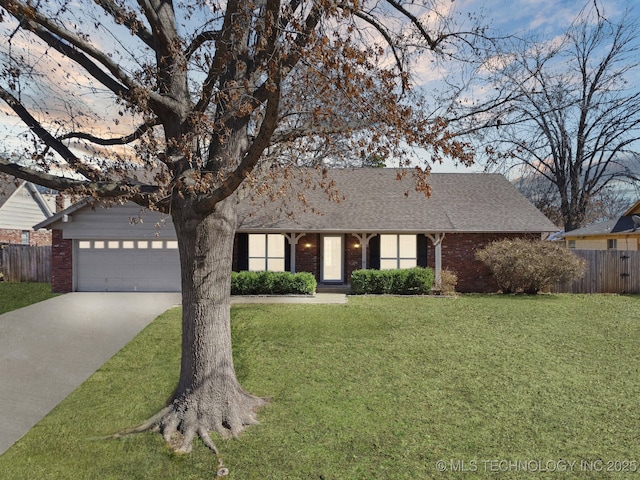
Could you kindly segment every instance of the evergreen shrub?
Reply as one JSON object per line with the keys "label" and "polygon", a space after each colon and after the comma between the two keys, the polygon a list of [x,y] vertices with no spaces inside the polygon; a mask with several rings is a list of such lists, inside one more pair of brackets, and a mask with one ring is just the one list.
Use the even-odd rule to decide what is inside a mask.
{"label": "evergreen shrub", "polygon": [[315,277],[310,272],[301,272],[293,274],[289,272],[275,272],[263,271],[259,272],[247,271],[233,272],[231,280],[231,295],[261,295],[272,294],[276,295],[297,294],[302,294],[311,295],[315,293],[317,283]]}

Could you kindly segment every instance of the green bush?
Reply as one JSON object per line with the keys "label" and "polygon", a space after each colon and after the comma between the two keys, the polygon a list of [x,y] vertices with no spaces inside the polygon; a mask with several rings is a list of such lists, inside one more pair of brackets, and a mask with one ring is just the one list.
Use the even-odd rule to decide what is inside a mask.
{"label": "green bush", "polygon": [[416,267],[409,269],[383,270],[357,270],[352,273],[351,280],[351,293],[356,295],[365,294],[389,294],[412,295],[421,295],[430,293],[434,279],[433,269]]}
{"label": "green bush", "polygon": [[314,294],[316,290],[316,280],[312,273],[305,272],[301,272],[293,274],[288,272],[271,272],[265,271],[261,272],[245,271],[240,272],[233,272],[231,282],[231,295],[256,295],[275,294],[279,295],[290,294]]}
{"label": "green bush", "polygon": [[558,282],[568,282],[579,278],[584,274],[585,262],[560,244],[537,240],[514,239],[497,241],[478,251],[475,256],[489,267],[503,293],[520,293],[535,294],[550,284]]}

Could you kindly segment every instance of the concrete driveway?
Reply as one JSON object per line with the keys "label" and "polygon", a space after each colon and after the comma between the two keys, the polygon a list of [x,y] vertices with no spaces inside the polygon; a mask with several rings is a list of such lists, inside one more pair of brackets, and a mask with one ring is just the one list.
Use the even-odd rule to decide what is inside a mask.
{"label": "concrete driveway", "polygon": [[[0,316],[0,423],[3,427],[0,437],[0,455],[8,449],[48,413],[161,313],[181,302],[180,293],[83,293],[77,292],[59,296]],[[245,297],[232,297],[232,303],[347,303],[346,296],[341,294],[318,294],[314,296],[272,297],[267,296]]]}
{"label": "concrete driveway", "polygon": [[180,293],[70,293],[11,312],[0,315],[0,423],[3,427],[0,437],[0,455],[4,452],[85,380],[161,313],[180,302]]}

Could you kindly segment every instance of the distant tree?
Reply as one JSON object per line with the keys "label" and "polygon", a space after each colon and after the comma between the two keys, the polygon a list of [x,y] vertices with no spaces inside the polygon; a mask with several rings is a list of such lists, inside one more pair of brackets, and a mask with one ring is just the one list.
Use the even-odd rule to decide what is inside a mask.
{"label": "distant tree", "polygon": [[627,11],[617,24],[601,15],[602,11],[595,7],[589,11],[584,11],[561,39],[543,43],[513,42],[485,66],[496,89],[510,92],[503,108],[486,114],[478,137],[490,160],[488,168],[505,170],[514,167],[543,176],[554,189],[552,197],[544,196],[543,203],[550,202],[567,232],[587,223],[590,203],[620,180],[639,182],[638,164],[631,165],[628,160],[634,158],[640,137],[640,92],[632,77],[638,66],[638,22]]}
{"label": "distant tree", "polygon": [[[0,171],[58,190],[120,202],[128,200],[169,214],[177,231],[182,283],[182,355],[179,382],[166,407],[134,431],[159,430],[177,452],[188,452],[197,435],[216,452],[209,431],[234,437],[256,421],[256,410],[268,401],[245,392],[236,378],[231,351],[230,320],[230,279],[239,187],[248,179],[255,190],[268,186],[277,172],[286,177],[291,165],[322,165],[327,151],[336,158],[398,158],[403,165],[410,147],[428,148],[435,160],[446,155],[468,163],[473,157],[467,146],[448,133],[446,124],[423,113],[421,98],[410,87],[415,60],[428,51],[434,57],[444,57],[474,42],[480,30],[455,31],[439,14],[436,1],[407,2],[398,0],[353,2],[285,0],[206,0],[176,4],[167,0],[30,1],[0,0],[0,55],[2,62],[0,96],[6,107],[3,112],[26,128],[7,139],[21,159],[10,156],[0,159]],[[424,177],[416,183],[425,189]]]}
{"label": "distant tree", "polygon": [[[611,182],[590,198],[585,214],[584,225],[617,218],[640,198],[640,184],[634,185],[622,180]],[[553,222],[558,226],[563,225],[563,218],[560,198],[556,186],[545,177],[532,170],[525,170],[521,176],[514,180],[514,184],[519,191]]]}

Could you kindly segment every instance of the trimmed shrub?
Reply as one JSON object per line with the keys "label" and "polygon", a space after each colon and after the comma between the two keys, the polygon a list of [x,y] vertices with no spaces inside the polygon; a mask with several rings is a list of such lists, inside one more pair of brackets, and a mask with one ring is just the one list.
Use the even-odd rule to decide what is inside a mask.
{"label": "trimmed shrub", "polygon": [[382,270],[375,270],[367,269],[354,271],[351,276],[351,293],[356,295],[365,294],[388,294],[411,295],[419,295],[428,294],[433,286],[434,274],[432,270],[428,268],[415,267],[410,269]]}
{"label": "trimmed shrub", "polygon": [[273,294],[277,295],[296,294],[305,294],[310,295],[315,293],[316,289],[316,280],[312,273],[306,272],[301,272],[293,274],[289,272],[275,272],[263,271],[259,272],[247,271],[233,272],[231,280],[231,295],[260,295]]}
{"label": "trimmed shrub", "polygon": [[550,284],[558,282],[568,282],[579,278],[584,274],[585,262],[562,245],[546,241],[536,240],[515,239],[497,241],[478,251],[475,256],[490,268],[499,286],[503,293],[518,293],[535,294]]}

